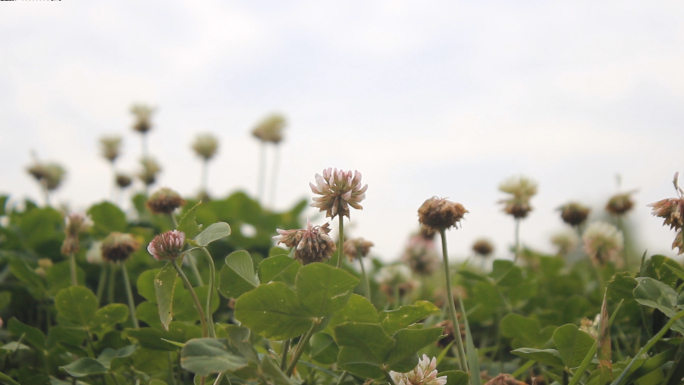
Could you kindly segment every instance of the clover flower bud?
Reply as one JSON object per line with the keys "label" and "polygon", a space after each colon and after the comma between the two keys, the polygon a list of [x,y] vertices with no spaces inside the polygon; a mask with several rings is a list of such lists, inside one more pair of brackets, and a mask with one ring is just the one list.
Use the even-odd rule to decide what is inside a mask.
{"label": "clover flower bud", "polygon": [[102,155],[104,158],[113,163],[116,160],[120,154],[122,139],[120,136],[107,136],[99,139],[100,143]]}
{"label": "clover flower bud", "polygon": [[205,160],[209,160],[216,154],[218,147],[218,139],[213,135],[208,133],[206,134],[198,134],[194,141],[192,147],[196,154],[201,157]]}
{"label": "clover flower bud", "polygon": [[27,170],[37,181],[44,184],[47,189],[51,191],[57,189],[60,185],[66,173],[63,167],[56,163],[44,163],[36,162],[34,165],[30,166]]}
{"label": "clover flower bud", "polygon": [[426,276],[431,275],[440,265],[440,257],[434,242],[434,232],[431,232],[431,237],[426,237],[425,226],[421,226],[421,230],[418,234],[412,235],[409,239],[400,260],[405,264],[415,273],[419,275]]}
{"label": "clover flower bud", "polygon": [[116,183],[119,188],[124,189],[128,187],[132,184],[132,178],[126,174],[118,173],[116,176]]}
{"label": "clover flower bud", "polygon": [[532,210],[532,206],[530,204],[530,200],[532,196],[536,195],[537,191],[537,184],[533,181],[527,178],[521,176],[510,178],[499,185],[499,191],[510,194],[509,198],[500,200],[499,203],[504,203],[504,212],[512,216],[517,219],[525,218]]}
{"label": "clover flower bud", "polygon": [[589,225],[582,236],[584,246],[584,250],[589,256],[596,266],[604,266],[609,261],[618,262],[617,258],[619,253],[623,248],[624,242],[623,234],[613,225],[603,222],[594,222]]}
{"label": "clover flower bud", "polygon": [[574,202],[570,202],[557,209],[561,212],[561,217],[563,221],[567,224],[571,226],[579,226],[585,222],[590,212],[590,208],[587,207],[579,203]]}
{"label": "clover flower bud", "polygon": [[318,208],[320,212],[326,211],[326,217],[334,218],[338,215],[350,217],[350,213],[349,206],[359,210],[364,209],[359,203],[365,199],[365,195],[368,185],[361,186],[362,174],[357,171],[345,171],[329,168],[324,170],[322,175],[318,174],[315,175],[316,185],[309,183],[311,189],[314,194],[322,195],[319,197],[314,197],[310,206]]}
{"label": "clover flower bud", "polygon": [[437,365],[435,356],[431,359],[424,353],[418,364],[414,369],[406,373],[401,373],[390,371],[389,373],[396,385],[446,385],[447,381],[447,376],[442,376],[438,377],[438,372],[436,368]]}
{"label": "clover flower bud", "polygon": [[155,183],[157,176],[161,171],[161,167],[154,158],[147,157],[142,159],[141,158],[142,171],[138,175],[145,185],[151,185]]}
{"label": "clover flower bud", "polygon": [[152,114],[155,110],[155,108],[142,104],[134,104],[129,111],[135,116],[135,121],[133,127],[134,130],[144,134],[149,131],[152,127],[151,118]]}
{"label": "clover flower bud", "polygon": [[476,240],[472,246],[472,250],[479,256],[485,258],[492,254],[494,250],[493,246],[489,240],[483,238]]}
{"label": "clover flower bud", "polygon": [[362,238],[356,238],[345,241],[343,245],[343,251],[344,255],[348,257],[351,262],[356,258],[359,259],[368,255],[372,246],[374,246],[373,242],[368,241]]}
{"label": "clover flower bud", "polygon": [[624,215],[633,208],[634,202],[632,199],[632,195],[635,191],[630,192],[617,194],[610,198],[605,208],[609,212],[614,215]]}
{"label": "clover flower bud", "polygon": [[185,240],[185,233],[177,230],[172,230],[158,235],[148,244],[147,251],[157,260],[173,260],[181,255]]}
{"label": "clover flower bud", "polygon": [[280,235],[273,237],[277,244],[283,243],[288,247],[295,247],[294,258],[299,261],[304,265],[315,262],[321,262],[329,260],[332,254],[336,249],[335,242],[328,235],[331,230],[328,223],[321,226],[313,226],[308,220],[306,229],[287,230],[277,229],[277,231]]}
{"label": "clover flower bud", "polygon": [[268,116],[256,125],[251,134],[263,142],[270,142],[276,144],[280,143],[283,139],[283,130],[286,125],[286,121],[284,117],[278,114],[273,114]]}
{"label": "clover flower bud", "polygon": [[146,203],[146,205],[154,214],[169,214],[186,203],[178,193],[171,189],[164,187],[152,194]]}
{"label": "clover flower bud", "polygon": [[460,203],[452,202],[444,198],[432,197],[424,202],[418,211],[419,221],[422,225],[434,231],[438,231],[442,229],[447,229],[451,227],[457,227],[460,221],[468,211]]}
{"label": "clover flower bud", "polygon": [[114,263],[124,261],[128,259],[132,253],[139,249],[139,244],[131,234],[116,232],[112,232],[101,242],[101,253],[104,260]]}

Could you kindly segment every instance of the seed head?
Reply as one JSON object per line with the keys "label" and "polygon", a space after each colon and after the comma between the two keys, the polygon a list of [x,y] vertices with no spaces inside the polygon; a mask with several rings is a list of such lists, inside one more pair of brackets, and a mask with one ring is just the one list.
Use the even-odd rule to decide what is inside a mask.
{"label": "seed head", "polygon": [[132,178],[126,174],[118,173],[116,176],[116,183],[119,188],[124,189],[128,187],[132,184]]}
{"label": "seed head", "polygon": [[295,251],[294,258],[299,261],[304,265],[315,262],[321,262],[329,260],[332,254],[336,249],[335,243],[329,235],[331,230],[328,223],[321,226],[313,226],[307,221],[307,229],[288,230],[276,229],[280,235],[273,237],[277,244],[282,243],[289,247],[295,247]]}
{"label": "seed head", "polygon": [[452,202],[444,198],[432,197],[424,202],[418,211],[419,221],[422,225],[434,231],[438,231],[442,229],[448,229],[451,227],[457,227],[460,221],[468,211],[459,203]]}
{"label": "seed head", "polygon": [[349,206],[361,210],[363,209],[359,202],[365,199],[365,193],[367,189],[367,185],[361,186],[361,173],[357,171],[345,171],[331,168],[328,168],[323,171],[323,175],[315,174],[316,185],[309,183],[312,193],[320,195],[320,197],[314,197],[310,206],[326,212],[326,217],[334,218],[338,215],[350,217],[350,213]]}
{"label": "seed head", "polygon": [[147,251],[157,260],[173,260],[181,255],[185,240],[185,233],[177,230],[172,230],[158,235],[148,244]]}
{"label": "seed head", "polygon": [[49,191],[53,191],[59,187],[66,173],[63,167],[56,163],[44,163],[36,162],[34,165],[30,166],[27,170],[38,182],[43,183]]}
{"label": "seed head", "polygon": [[590,212],[590,208],[576,202],[569,202],[558,209],[561,213],[561,217],[563,221],[571,226],[579,226],[585,222]]}
{"label": "seed head", "polygon": [[192,147],[196,154],[205,160],[209,160],[216,154],[218,147],[218,141],[216,137],[211,134],[207,133],[205,134],[199,134],[196,138],[192,145]]}
{"label": "seed head", "polygon": [[120,136],[106,136],[100,138],[100,142],[102,154],[104,158],[113,163],[118,157],[120,154],[122,139]]}
{"label": "seed head", "polygon": [[147,207],[155,214],[169,214],[186,203],[178,193],[171,189],[164,187],[152,194],[146,203]]}
{"label": "seed head", "polygon": [[142,171],[137,176],[142,180],[144,184],[148,186],[154,184],[156,181],[157,175],[161,172],[161,168],[157,161],[149,157],[141,159]]}
{"label": "seed head", "polygon": [[390,371],[389,373],[396,385],[446,385],[447,381],[447,376],[442,376],[438,377],[438,372],[436,368],[436,358],[434,357],[431,359],[426,355],[424,353],[418,364],[412,371],[405,373],[401,373]]}
{"label": "seed head", "polygon": [[343,245],[343,252],[352,262],[355,258],[359,259],[368,255],[372,246],[374,246],[373,242],[368,241],[362,238],[356,238],[345,241]]}
{"label": "seed head", "polygon": [[431,275],[440,265],[440,259],[434,241],[434,232],[431,232],[431,236],[426,237],[424,231],[425,227],[421,225],[421,231],[417,234],[412,235],[409,239],[403,254],[400,259],[406,265],[415,273],[419,275],[426,276]]}
{"label": "seed head", "polygon": [[152,128],[151,117],[156,108],[147,105],[141,104],[134,104],[131,108],[131,113],[135,116],[135,121],[133,127],[134,130],[144,134]]}
{"label": "seed head", "polygon": [[510,178],[499,185],[499,191],[510,194],[509,198],[500,200],[499,203],[504,203],[504,212],[512,216],[517,219],[525,218],[532,209],[530,202],[531,197],[537,194],[537,184],[533,181],[527,178],[521,176]]}
{"label": "seed head", "polygon": [[636,191],[632,191],[630,192],[617,194],[610,198],[607,204],[605,209],[612,214],[620,216],[625,214],[633,208],[634,202],[632,198],[632,194]]}
{"label": "seed head", "polygon": [[283,139],[283,130],[286,125],[286,119],[281,115],[277,114],[273,114],[268,116],[256,125],[252,132],[253,136],[264,142],[270,142],[276,144],[280,143]]}
{"label": "seed head", "polygon": [[131,234],[115,232],[112,232],[102,241],[101,246],[102,258],[110,262],[114,263],[127,260],[133,252],[139,249],[139,244]]}
{"label": "seed head", "polygon": [[609,261],[618,262],[618,254],[623,249],[624,241],[623,234],[613,225],[603,222],[594,222],[589,225],[582,236],[584,246],[584,250],[589,256],[596,266],[604,266]]}
{"label": "seed head", "polygon": [[493,246],[489,240],[483,238],[476,240],[471,249],[478,255],[485,258],[492,254],[494,250]]}

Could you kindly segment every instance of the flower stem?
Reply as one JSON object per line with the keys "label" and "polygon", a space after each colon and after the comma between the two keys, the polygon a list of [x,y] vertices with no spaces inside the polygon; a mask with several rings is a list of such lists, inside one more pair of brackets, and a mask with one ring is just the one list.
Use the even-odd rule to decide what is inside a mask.
{"label": "flower stem", "polygon": [[287,339],[283,344],[281,356],[281,370],[285,370],[287,366],[287,359],[289,348],[290,348],[291,340]]}
{"label": "flower stem", "polygon": [[225,372],[221,372],[217,377],[214,383],[214,385],[219,385],[225,374]]}
{"label": "flower stem", "polygon": [[78,285],[77,278],[77,273],[75,257],[74,253],[70,253],[69,256],[70,273],[71,277],[71,286],[76,286]]}
{"label": "flower stem", "polygon": [[371,301],[371,295],[369,281],[362,258],[358,252],[357,253],[358,259],[361,266],[361,269],[364,282],[365,296],[368,301]]}
{"label": "flower stem", "polygon": [[115,295],[114,291],[116,278],[116,265],[114,264],[110,264],[110,275],[108,285],[108,304],[115,303]]}
{"label": "flower stem", "polygon": [[390,385],[396,385],[396,384],[392,378],[388,371],[384,370],[383,372],[385,376],[385,377]]}
{"label": "flower stem", "polygon": [[343,371],[338,380],[337,385],[340,385],[345,379],[348,374],[348,372],[347,371]]}
{"label": "flower stem", "polygon": [[448,256],[445,229],[443,228],[439,230],[441,238],[442,244],[443,261],[445,274],[447,297],[449,308],[449,314],[454,332],[455,339],[457,343],[458,351],[458,361],[461,369],[467,371],[467,364],[465,360],[465,352],[460,332],[460,326],[456,314],[451,282],[450,271],[448,261]]}
{"label": "flower stem", "polygon": [[101,266],[101,270],[96,293],[97,298],[98,302],[98,308],[101,304],[102,298],[106,281],[107,273],[106,264],[103,263],[99,266]]}
{"label": "flower stem", "polygon": [[137,321],[135,310],[135,305],[130,282],[126,266],[124,262],[120,262],[125,283],[125,287],[129,306],[131,319],[133,323],[135,329],[139,329],[138,319]]}
{"label": "flower stem", "polygon": [[276,143],[274,150],[273,160],[273,164],[271,172],[271,182],[269,198],[269,204],[272,209],[275,204],[276,191],[277,179],[277,174],[279,162],[280,147]]}
{"label": "flower stem", "polygon": [[202,334],[205,339],[208,336],[207,327],[207,321],[203,310],[199,300],[192,286],[187,277],[177,263],[175,259],[171,260],[174,267],[181,278],[186,288],[190,293],[197,311],[199,315],[202,330]]}
{"label": "flower stem", "polygon": [[306,345],[314,333],[315,329],[320,325],[322,319],[316,318],[308,332],[302,338],[296,348],[293,354],[292,360],[289,365],[287,369],[285,374],[289,377],[291,377],[298,362],[303,352]]}
{"label": "flower stem", "polygon": [[208,167],[209,159],[204,158],[202,164],[201,179],[200,188],[200,192],[203,194],[208,194],[207,190],[208,180]]}
{"label": "flower stem", "polygon": [[207,297],[206,308],[205,312],[207,319],[209,336],[212,338],[216,338],[216,334],[214,326],[213,317],[211,308],[211,304],[213,299],[215,288],[215,265],[213,259],[211,255],[205,247],[201,247],[202,250],[207,258],[210,270],[209,285],[209,289]]}
{"label": "flower stem", "polygon": [[337,268],[341,268],[342,264],[343,255],[344,235],[344,226],[343,217],[342,215],[338,215],[339,221],[339,240],[338,253]]}
{"label": "flower stem", "polygon": [[257,190],[258,194],[257,196],[263,207],[263,199],[265,179],[266,157],[266,146],[265,142],[261,142],[260,154],[258,183]]}
{"label": "flower stem", "polygon": [[514,263],[516,263],[519,257],[520,253],[520,224],[521,220],[517,217],[515,220],[515,250]]}

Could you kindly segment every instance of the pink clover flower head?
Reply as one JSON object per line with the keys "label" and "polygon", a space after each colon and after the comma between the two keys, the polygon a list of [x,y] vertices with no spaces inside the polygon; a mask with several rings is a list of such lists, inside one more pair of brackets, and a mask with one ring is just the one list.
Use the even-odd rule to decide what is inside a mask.
{"label": "pink clover flower head", "polygon": [[282,243],[289,247],[295,247],[294,258],[299,261],[304,265],[314,262],[321,262],[329,260],[332,254],[336,249],[335,243],[329,235],[331,230],[328,222],[321,226],[313,226],[308,220],[306,229],[287,230],[277,229],[280,235],[272,237],[278,244]]}
{"label": "pink clover flower head", "polygon": [[684,198],[669,198],[647,205],[653,208],[652,215],[663,218],[665,219],[663,225],[667,225],[671,229],[675,229],[684,227],[684,220],[683,216],[684,210]]}
{"label": "pink clover flower head", "polygon": [[185,242],[185,233],[177,230],[173,230],[157,235],[150,243],[147,248],[148,252],[157,260],[171,260],[180,256]]}
{"label": "pink clover flower head", "polygon": [[424,353],[418,364],[412,371],[405,373],[401,373],[390,371],[390,375],[396,384],[397,385],[445,385],[447,381],[447,376],[442,376],[438,377],[438,372],[436,369],[436,358],[434,357],[431,359],[426,355]]}
{"label": "pink clover flower head", "polygon": [[322,175],[315,174],[316,184],[310,183],[310,187],[313,193],[321,196],[314,197],[310,206],[326,212],[326,217],[334,218],[338,215],[350,217],[350,213],[349,206],[356,209],[362,210],[361,201],[365,199],[365,195],[368,185],[361,185],[362,174],[358,171],[347,171],[328,168],[324,170]]}

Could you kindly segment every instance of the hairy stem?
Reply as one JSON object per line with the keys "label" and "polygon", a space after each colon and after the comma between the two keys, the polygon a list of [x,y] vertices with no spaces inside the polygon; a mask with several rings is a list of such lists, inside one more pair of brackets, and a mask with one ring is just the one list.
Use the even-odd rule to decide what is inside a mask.
{"label": "hairy stem", "polygon": [[448,260],[447,244],[445,230],[445,228],[439,229],[442,243],[443,261],[445,276],[447,296],[447,300],[449,307],[449,314],[452,324],[458,349],[458,361],[461,369],[467,371],[467,364],[465,360],[465,351],[460,333],[460,326],[456,314],[451,282],[450,272]]}
{"label": "hairy stem", "polygon": [[175,259],[171,260],[174,267],[181,278],[186,288],[190,293],[197,311],[199,315],[202,331],[203,337],[205,338],[208,336],[207,321],[203,310],[199,300],[190,282],[185,274],[182,270],[177,263]]}
{"label": "hairy stem", "polygon": [[125,283],[125,287],[129,306],[130,310],[130,316],[134,326],[138,330],[139,326],[135,311],[135,304],[127,270],[126,266],[124,262],[120,262]]}

